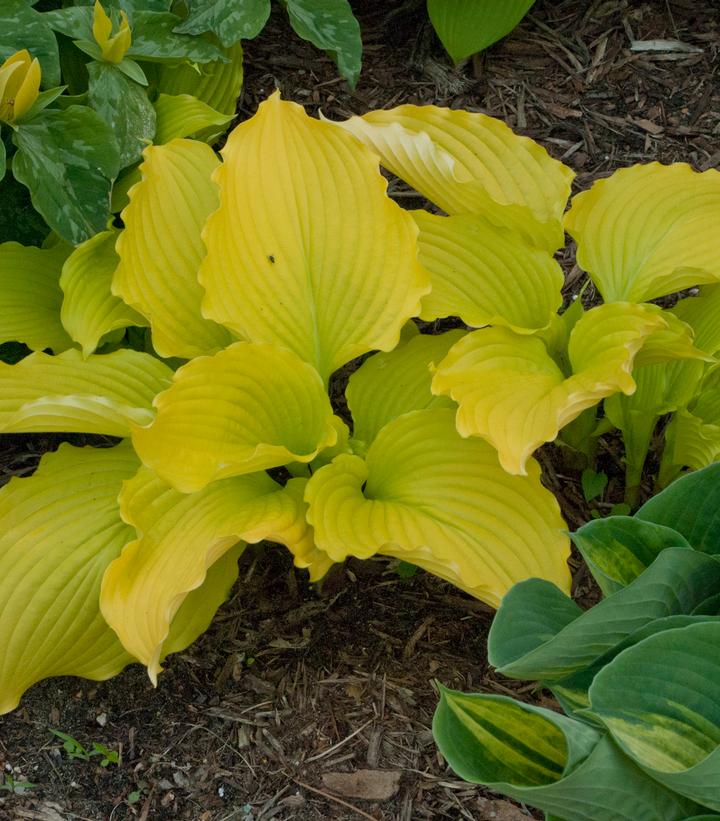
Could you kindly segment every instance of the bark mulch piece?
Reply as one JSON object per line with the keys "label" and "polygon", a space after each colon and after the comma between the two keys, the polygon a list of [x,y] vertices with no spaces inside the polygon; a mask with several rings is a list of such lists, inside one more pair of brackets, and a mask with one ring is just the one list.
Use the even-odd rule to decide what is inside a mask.
{"label": "bark mulch piece", "polygon": [[[429,724],[437,701],[433,679],[463,690],[483,689],[554,707],[549,695],[531,685],[504,680],[486,666],[485,643],[492,612],[427,573],[403,580],[386,561],[351,562],[333,571],[320,587],[309,587],[279,547],[263,551],[248,549],[241,560],[241,580],[209,632],[189,650],[170,659],[156,691],[137,665],[106,684],[59,678],[34,686],[15,713],[0,719],[0,766],[6,777],[0,792],[0,820],[74,821],[178,819],[229,821],[352,819],[490,819],[509,821],[540,816],[459,780],[444,765],[433,742]],[[450,64],[428,24],[422,1],[388,2],[355,3],[365,41],[365,67],[356,92],[339,80],[331,62],[292,34],[279,9],[259,39],[247,44],[246,90],[238,108],[244,118],[277,86],[288,97],[336,119],[406,102],[464,107],[498,116],[576,169],[578,189],[619,167],[643,161],[685,161],[702,170],[720,166],[720,12],[715,1],[679,0],[541,0],[511,37],[457,69]],[[40,453],[57,445],[53,437],[0,436],[0,481],[31,471]],[[556,470],[552,447],[541,454],[547,484],[557,493],[569,524],[574,528],[588,517],[576,472]],[[89,750],[95,742],[119,753],[119,764],[70,759],[51,728],[67,733]],[[574,586],[581,601],[592,602],[593,590],[579,561]],[[576,293],[584,279],[566,253],[567,293]],[[393,180],[391,192],[410,206],[415,194]],[[36,785],[10,793],[7,776]],[[602,458],[619,469],[619,457],[611,448]],[[369,791],[383,787],[382,801]]]}

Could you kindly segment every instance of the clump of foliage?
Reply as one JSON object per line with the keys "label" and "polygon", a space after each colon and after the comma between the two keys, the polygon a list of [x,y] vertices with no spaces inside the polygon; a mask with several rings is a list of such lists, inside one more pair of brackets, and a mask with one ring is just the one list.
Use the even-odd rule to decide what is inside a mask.
{"label": "clump of foliage", "polygon": [[[0,244],[0,339],[24,343],[36,353],[0,368],[0,432],[59,431],[112,435],[124,441],[110,449],[63,447],[44,457],[36,473],[0,489],[0,711],[13,710],[26,687],[49,675],[74,674],[101,680],[138,659],[156,680],[164,656],[186,646],[205,629],[237,575],[237,558],[246,544],[268,539],[286,545],[314,581],[347,556],[386,555],[424,568],[495,607],[516,582],[538,576],[569,593],[568,540],[557,502],[543,486],[532,450],[607,397],[635,391],[634,369],[687,361],[712,370],[710,348],[700,347],[691,323],[644,300],[694,284],[717,281],[716,256],[699,241],[720,210],[720,174],[654,165],[630,168],[575,199],[567,221],[598,283],[616,275],[633,283],[586,312],[578,302],[559,316],[563,275],[552,253],[564,242],[563,220],[573,172],[490,116],[428,106],[379,111],[341,123],[317,121],[275,94],[230,134],[220,160],[206,144],[181,138],[147,148],[122,216],[123,228],[104,231],[75,248],[54,240],[42,248]],[[626,234],[621,224],[585,231],[586,221],[608,209],[607,185],[619,202],[654,186],[653,207],[639,200],[646,226],[641,235]],[[404,210],[391,200],[378,161],[437,204],[447,215]],[[469,326],[438,335],[422,334],[411,320],[458,316]],[[362,358],[346,387],[347,412],[329,399],[331,377]],[[697,296],[703,318],[716,316],[716,301]],[[685,220],[687,198],[697,203],[697,220]],[[619,250],[597,263],[592,251]]]}
{"label": "clump of foliage", "polygon": [[572,537],[606,597],[584,613],[569,597],[550,582],[534,579],[519,583],[505,596],[493,623],[488,642],[489,661],[502,675],[521,680],[538,680],[561,702],[565,715],[504,696],[462,693],[443,689],[432,728],[441,751],[457,774],[546,811],[550,817],[574,821],[678,821],[682,819],[720,817],[720,604],[720,463],[684,477],[642,506],[634,517],[613,516],[584,525]]}

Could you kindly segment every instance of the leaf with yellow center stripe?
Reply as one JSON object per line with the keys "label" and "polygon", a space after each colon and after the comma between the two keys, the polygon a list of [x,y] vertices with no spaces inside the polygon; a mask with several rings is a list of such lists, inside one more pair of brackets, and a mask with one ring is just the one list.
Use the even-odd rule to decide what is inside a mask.
{"label": "leaf with yellow center stripe", "polygon": [[446,407],[409,412],[386,424],[373,441],[364,460],[354,455],[341,455],[315,473],[307,484],[308,520],[314,527],[316,545],[337,562],[351,555],[365,559],[377,553],[393,556],[420,566],[495,607],[514,582],[533,576],[549,579],[566,591],[571,581],[566,561],[570,547],[558,506],[552,494],[541,486],[539,466],[533,461],[528,466],[528,477],[509,476],[499,465],[496,452],[482,440],[463,440],[454,428],[454,412]]}
{"label": "leaf with yellow center stripe", "polygon": [[209,250],[198,275],[206,293],[202,312],[252,342],[270,342],[286,347],[314,366],[326,382],[333,370],[371,349],[390,350],[397,344],[403,323],[420,311],[420,300],[430,289],[427,276],[417,261],[417,229],[411,217],[386,196],[387,185],[373,153],[339,128],[308,117],[299,105],[282,101],[277,93],[259,107],[257,115],[235,128],[223,149],[223,164],[214,175],[221,191],[219,209],[209,218],[203,236]]}
{"label": "leaf with yellow center stripe", "polygon": [[246,474],[295,462],[311,462],[323,448],[335,445],[337,435],[330,403],[318,373],[291,351],[271,345],[239,342],[211,357],[199,357],[183,366],[175,374],[172,386],[155,398],[156,420],[147,427],[135,426],[132,436],[134,445],[142,461],[177,489],[187,493],[200,490],[213,480]]}

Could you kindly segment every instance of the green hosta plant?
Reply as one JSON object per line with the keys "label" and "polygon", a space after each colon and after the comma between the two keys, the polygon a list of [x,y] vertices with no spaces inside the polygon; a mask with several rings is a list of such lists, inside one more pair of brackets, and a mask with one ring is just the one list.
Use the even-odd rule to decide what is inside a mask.
{"label": "green hosta plant", "polygon": [[[224,49],[207,39],[176,31],[184,18],[169,12],[170,0],[111,0],[106,3],[45,3],[40,12],[27,0],[7,0],[0,9],[0,59],[7,58],[0,68],[0,238],[42,239],[48,226],[66,241],[76,245],[105,229],[111,214],[111,188],[122,170],[136,165],[143,149],[150,141],[165,142],[175,136],[197,136],[212,140],[232,118],[242,81],[242,50],[238,41]],[[26,221],[28,196],[39,215],[36,226],[16,224]]]}
{"label": "green hosta plant", "polygon": [[591,522],[572,535],[606,597],[585,613],[553,584],[538,579],[521,582],[506,595],[492,625],[488,645],[489,660],[504,676],[539,681],[559,699],[566,715],[501,696],[465,694],[443,689],[432,729],[443,754],[457,774],[546,811],[548,817],[574,821],[676,821],[720,816],[720,463],[682,478],[644,505],[634,517],[612,517]]}

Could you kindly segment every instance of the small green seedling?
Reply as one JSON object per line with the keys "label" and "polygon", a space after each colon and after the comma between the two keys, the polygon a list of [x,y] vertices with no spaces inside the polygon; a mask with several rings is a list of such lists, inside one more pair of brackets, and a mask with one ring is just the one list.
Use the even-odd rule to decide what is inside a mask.
{"label": "small green seedling", "polygon": [[76,759],[84,761],[88,761],[95,756],[102,756],[99,766],[107,767],[111,764],[119,765],[119,753],[108,749],[105,745],[97,742],[92,742],[92,747],[89,751],[84,747],[73,737],[56,729],[49,730],[57,737],[63,741],[63,748],[70,759]]}
{"label": "small green seedling", "polygon": [[583,494],[585,501],[589,503],[595,499],[601,496],[608,483],[608,476],[602,472],[597,472],[589,467],[582,472],[581,479]]}
{"label": "small green seedling", "polygon": [[25,780],[15,780],[12,775],[8,773],[4,773],[0,782],[0,792],[7,792],[11,794],[21,794],[26,791],[35,788],[37,785]]}

